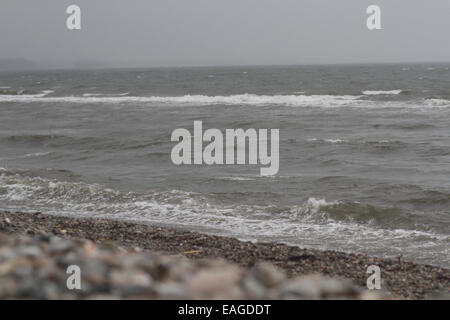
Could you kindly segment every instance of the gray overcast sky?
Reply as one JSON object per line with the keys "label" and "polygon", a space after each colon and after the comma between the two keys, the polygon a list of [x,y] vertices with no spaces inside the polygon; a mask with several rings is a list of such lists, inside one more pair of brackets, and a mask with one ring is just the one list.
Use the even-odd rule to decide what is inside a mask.
{"label": "gray overcast sky", "polygon": [[[270,64],[349,63],[380,62],[415,62],[450,61],[450,0],[215,0],[0,0],[0,59],[17,57],[30,59],[54,65],[69,65],[74,62],[98,63],[103,62],[110,66],[149,66]],[[73,3],[82,8],[82,31],[70,31],[66,29],[66,8]],[[371,4],[378,4],[382,10],[382,31],[369,31],[366,27],[366,8]]]}

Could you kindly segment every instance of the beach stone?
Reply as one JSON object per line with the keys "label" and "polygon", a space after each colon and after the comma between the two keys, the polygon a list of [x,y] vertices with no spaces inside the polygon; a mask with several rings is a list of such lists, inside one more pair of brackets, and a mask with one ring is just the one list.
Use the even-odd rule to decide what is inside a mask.
{"label": "beach stone", "polygon": [[56,238],[52,238],[51,241],[51,247],[49,248],[49,252],[55,254],[59,253],[63,253],[71,251],[73,249],[73,245],[71,242],[63,240],[63,239]]}
{"label": "beach stone", "polygon": [[324,277],[320,277],[318,281],[320,288],[321,292],[321,296],[325,298],[336,298],[341,296],[346,297],[355,297],[362,291],[347,280],[332,278]]}
{"label": "beach stone", "polygon": [[166,282],[155,286],[155,293],[156,291],[158,297],[165,299],[192,299],[192,295],[187,292],[185,286],[179,283],[171,282]]}
{"label": "beach stone", "polygon": [[17,294],[18,290],[19,283],[14,279],[12,278],[1,278],[0,276],[0,298],[3,299],[15,297],[16,297],[20,296]]}
{"label": "beach stone", "polygon": [[317,278],[313,277],[301,277],[290,281],[285,284],[282,289],[282,294],[284,298],[291,299],[320,299],[321,295],[321,291],[319,286],[317,283]]}
{"label": "beach stone", "polygon": [[252,269],[252,274],[259,283],[264,286],[268,288],[272,288],[278,286],[286,280],[286,276],[277,268],[271,264],[267,263],[259,263]]}
{"label": "beach stone", "polygon": [[198,269],[194,263],[183,257],[179,257],[177,260],[178,262],[171,265],[169,272],[169,276],[171,280],[179,281],[183,281],[187,278]]}
{"label": "beach stone", "polygon": [[347,280],[325,277],[318,274],[315,274],[297,278],[287,284],[283,289],[283,293],[289,296],[297,296],[306,299],[326,299],[341,298],[356,299],[358,295],[362,290]]}
{"label": "beach stone", "polygon": [[122,287],[132,286],[139,287],[148,287],[152,285],[152,280],[151,276],[141,271],[135,270],[116,270],[110,273],[110,278],[113,286]]}
{"label": "beach stone", "polygon": [[377,290],[365,290],[361,292],[358,298],[358,299],[363,300],[377,300],[388,299],[392,299],[392,296],[390,296],[384,292],[380,292]]}
{"label": "beach stone", "polygon": [[85,300],[120,300],[123,298],[121,297],[116,295],[110,294],[93,294],[86,297]]}
{"label": "beach stone", "polygon": [[242,274],[242,270],[239,267],[231,265],[210,269],[204,269],[192,275],[192,277],[188,280],[187,285],[188,290],[197,296],[206,297],[217,296],[217,293],[221,291],[228,291],[232,287],[236,285],[240,279]]}
{"label": "beach stone", "polygon": [[0,276],[4,276],[8,275],[14,271],[14,270],[22,265],[27,265],[30,263],[29,262],[26,258],[22,257],[18,257],[16,256],[0,264]]}
{"label": "beach stone", "polygon": [[209,298],[210,297],[202,297],[200,298],[206,299],[227,300],[235,300],[250,299],[250,297],[244,293],[242,291],[239,287],[232,286],[234,287],[231,287],[226,290],[217,292],[217,294],[216,294]]}
{"label": "beach stone", "polygon": [[193,271],[194,267],[188,261],[185,257],[179,256],[166,256],[156,255],[150,259],[150,262],[146,262],[143,267],[150,272],[153,278],[159,281],[164,281],[168,279],[172,280],[175,279],[183,279],[186,275]]}
{"label": "beach stone", "polygon": [[42,293],[43,299],[50,300],[54,300],[59,299],[60,295],[60,291],[61,291],[57,285],[53,283],[46,283],[42,288]]}
{"label": "beach stone", "polygon": [[49,242],[51,238],[51,236],[47,233],[41,230],[36,234],[36,239],[41,240],[39,241]]}
{"label": "beach stone", "polygon": [[[17,254],[13,249],[9,247],[3,246],[4,247],[0,247],[0,261],[5,261],[14,258]],[[1,238],[1,234],[0,236]]]}
{"label": "beach stone", "polygon": [[[110,290],[110,285],[108,277],[108,268],[98,260],[90,259],[86,259],[78,263],[81,273],[81,285],[83,289],[88,292],[90,291],[95,292],[105,292]],[[68,266],[67,265],[63,267],[63,271],[65,272]]]}
{"label": "beach stone", "polygon": [[[145,227],[137,226],[130,228],[113,221],[82,225],[84,220],[72,220],[72,227],[61,223],[45,230],[68,230],[68,234],[78,234],[100,240],[99,244],[88,240],[62,238],[48,235],[35,224],[29,228],[25,222],[19,235],[0,231],[0,298],[27,299],[365,299],[391,299],[392,295],[379,291],[369,291],[347,280],[314,274],[289,279],[285,273],[270,263],[257,261],[276,260],[277,265],[299,274],[317,271],[327,271],[327,262],[335,267],[332,274],[344,274],[356,279],[359,273],[365,276],[366,261],[362,256],[297,249],[283,245],[247,243],[228,238],[225,242],[220,238],[203,235],[193,236],[189,233],[160,228],[157,238],[176,237],[175,241],[164,246],[164,252],[172,252],[176,255],[158,254],[148,249],[142,239],[132,242],[126,235]],[[395,261],[382,262],[374,257],[374,264],[383,263],[383,280],[390,279],[381,287],[392,288],[402,288],[401,295],[414,298],[448,290],[448,271],[444,269],[429,273],[430,267],[405,263],[402,262],[400,272]],[[68,265],[77,265],[81,268],[82,290],[67,290],[66,281],[68,276],[66,272]],[[221,256],[220,250],[225,250],[229,259],[250,267],[242,267],[222,259],[204,259],[207,254]],[[115,246],[108,249],[102,244],[107,237],[118,232],[126,243],[121,242],[117,236],[114,240]],[[306,259],[290,261],[288,257],[302,254],[308,252]],[[26,228],[36,231],[34,235],[24,235]],[[39,217],[39,224],[53,222],[50,218],[44,220]],[[437,284],[431,289],[425,286],[431,283]],[[146,243],[152,248],[154,239]],[[93,234],[83,233],[92,229]],[[16,223],[11,229],[17,231]],[[142,245],[143,250],[134,250]],[[0,218],[5,214],[0,212]]]}
{"label": "beach stone", "polygon": [[241,281],[241,288],[250,299],[265,299],[267,295],[267,290],[265,286],[252,276],[246,276],[248,277],[244,277]]}

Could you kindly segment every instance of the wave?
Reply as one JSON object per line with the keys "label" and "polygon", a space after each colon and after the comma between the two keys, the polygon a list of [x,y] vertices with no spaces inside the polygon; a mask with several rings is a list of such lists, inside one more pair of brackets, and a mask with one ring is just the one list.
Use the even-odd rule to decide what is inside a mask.
{"label": "wave", "polygon": [[53,90],[45,90],[38,93],[31,91],[23,89],[24,90],[0,90],[0,102],[4,101],[7,102],[16,100],[19,101],[28,101],[31,99],[36,99],[45,97],[54,92]]}
{"label": "wave", "polygon": [[[376,248],[386,248],[379,253],[385,256],[394,256],[400,252],[416,260],[421,257],[429,263],[435,256],[437,263],[450,263],[450,258],[442,254],[442,247],[448,246],[450,236],[430,231],[403,228],[392,222],[405,216],[402,212],[394,208],[381,208],[353,202],[331,201],[311,197],[301,204],[290,207],[246,205],[242,204],[228,205],[216,203],[206,195],[178,190],[157,191],[142,193],[120,191],[97,184],[90,184],[82,182],[66,182],[38,177],[29,176],[5,169],[0,169],[0,204],[6,210],[39,211],[59,215],[98,217],[190,227],[189,229],[229,235],[244,239],[264,239],[280,241],[310,247],[377,254]],[[418,256],[417,252],[419,247],[428,247]]]}
{"label": "wave", "polygon": [[334,144],[338,144],[348,142],[348,140],[340,139],[326,139],[310,138],[311,139],[307,139],[307,141],[312,142],[322,142]]}
{"label": "wave", "polygon": [[365,95],[397,95],[403,92],[401,91],[403,90],[392,90],[384,91],[380,90],[378,91],[366,90],[361,92]]}
{"label": "wave", "polygon": [[[10,157],[6,157],[0,158],[0,161],[8,161],[20,159],[36,158],[43,157],[53,154],[52,152],[38,152],[36,153],[30,153],[19,156]],[[0,167],[0,173],[1,171],[2,167],[1,169]]]}
{"label": "wave", "polygon": [[88,144],[97,143],[99,144],[109,142],[106,140],[102,140],[101,138],[91,137],[73,137],[62,135],[56,135],[34,134],[28,135],[17,135],[5,137],[0,139],[8,143],[20,144],[41,145],[46,145],[54,147],[61,146],[85,145]]}
{"label": "wave", "polygon": [[425,106],[432,107],[449,107],[450,105],[450,100],[437,98],[429,98],[424,101]]}
{"label": "wave", "polygon": [[[450,107],[450,100],[438,98],[428,98],[420,100],[414,100],[398,102],[399,101],[375,101],[364,99],[363,95],[359,96],[353,95],[280,95],[282,94],[272,95],[242,94],[223,96],[192,95],[176,96],[130,96],[126,93],[114,94],[86,93],[81,96],[48,96],[55,91],[50,90],[46,90],[39,93],[0,94],[0,103],[4,102],[21,103],[58,103],[81,104],[145,104],[159,106],[214,106],[218,105],[237,106],[276,106],[299,107],[319,107],[324,108],[345,107],[368,108],[405,109],[410,109],[425,110],[431,108],[445,108]],[[394,90],[390,91],[364,91],[364,95],[391,95],[400,93],[402,90]]]}
{"label": "wave", "polygon": [[85,93],[81,96],[86,97],[117,97],[126,96],[130,93],[129,92],[125,92],[125,93],[116,94],[112,94],[96,93]]}
{"label": "wave", "polygon": [[17,158],[30,158],[43,157],[49,155],[53,154],[51,153],[53,152],[39,152],[35,153],[29,153],[19,157]]}
{"label": "wave", "polygon": [[[144,202],[157,201],[161,203],[179,204],[188,202],[197,206],[194,211],[199,212],[202,206],[207,212],[211,210],[217,213],[222,209],[233,209],[238,216],[240,212],[248,212],[251,207],[244,205],[239,205],[231,207],[222,206],[206,209],[211,206],[207,198],[192,193],[180,191],[158,192],[142,194],[117,191],[98,184],[90,184],[82,182],[67,182],[33,176],[22,171],[12,171],[2,168],[0,174],[0,199],[7,201],[13,199],[27,200],[38,205],[42,200],[44,205],[65,203],[65,208],[80,209],[89,207],[100,212],[111,213],[123,212],[125,208],[132,209],[134,203],[138,201],[140,205]],[[394,209],[383,209],[354,202],[350,203],[338,201],[328,202],[324,199],[309,198],[306,202],[296,206],[276,208],[271,206],[261,207],[255,206],[250,209],[260,214],[264,211],[271,216],[275,214],[279,217],[312,221],[321,222],[327,221],[331,218],[344,221],[348,219],[347,213],[352,213],[353,218],[357,216],[363,220],[376,219],[383,212],[399,213]],[[225,180],[251,180],[251,177],[238,178],[234,177],[221,177]],[[138,205],[135,209],[142,209]]]}
{"label": "wave", "polygon": [[253,181],[257,179],[255,177],[241,176],[230,176],[228,177],[217,177],[213,178],[213,180],[217,180],[234,181]]}
{"label": "wave", "polygon": [[[17,135],[2,137],[1,136],[0,141],[7,144],[22,145],[56,148],[62,147],[67,149],[67,147],[84,150],[86,147],[105,150],[117,149],[126,150],[144,149],[153,146],[163,145],[169,142],[162,140],[155,140],[149,141],[116,139],[112,137],[76,136],[65,135],[35,134],[29,134],[27,135]],[[38,153],[31,153],[21,157],[40,157],[52,154],[51,152],[40,152]],[[17,158],[9,158],[13,160]]]}
{"label": "wave", "polygon": [[415,152],[420,152],[427,155],[429,157],[433,157],[446,156],[450,155],[450,147],[443,145],[437,145],[430,143],[415,143],[406,141],[389,139],[371,140],[366,140],[361,138],[349,139],[336,138],[332,139],[314,138],[310,138],[305,140],[314,146],[321,145],[337,145],[348,148],[352,148],[358,151],[364,150],[366,152],[379,154],[381,152],[397,152],[403,150],[415,150]]}
{"label": "wave", "polygon": [[[361,224],[375,224],[379,226],[388,227],[393,221],[401,218],[404,214],[399,208],[382,208],[357,202],[346,202],[342,201],[328,202],[324,200],[318,200],[311,197],[308,201],[314,210],[316,217],[319,213],[323,213],[322,219],[332,219],[336,221],[340,221],[355,222]],[[408,219],[405,215],[404,219]]]}
{"label": "wave", "polygon": [[404,123],[384,124],[376,124],[372,126],[373,128],[380,129],[387,129],[406,130],[425,130],[435,128],[435,126],[431,124],[425,123],[416,122],[412,122],[410,123]]}
{"label": "wave", "polygon": [[394,140],[374,140],[352,139],[354,140],[337,138],[333,139],[328,139],[310,138],[306,141],[318,144],[338,144],[361,145],[365,145],[373,147],[386,148],[393,148],[406,147],[407,143],[402,141]]}
{"label": "wave", "polygon": [[14,90],[9,87],[2,87],[0,91],[0,95],[7,95],[11,96],[22,95],[28,95],[32,96],[36,93],[35,92],[28,90],[23,89],[19,90]]}
{"label": "wave", "polygon": [[31,95],[0,95],[0,102],[34,102],[57,103],[65,102],[68,103],[107,103],[111,104],[132,103],[153,103],[183,105],[255,105],[259,106],[270,105],[299,106],[337,106],[348,105],[356,103],[360,96],[342,95],[343,96],[323,95],[266,95],[246,94],[223,96],[189,95],[168,97],[162,96],[116,96],[112,97],[108,96],[75,96],[53,97],[47,97],[48,93],[42,92],[41,94]]}

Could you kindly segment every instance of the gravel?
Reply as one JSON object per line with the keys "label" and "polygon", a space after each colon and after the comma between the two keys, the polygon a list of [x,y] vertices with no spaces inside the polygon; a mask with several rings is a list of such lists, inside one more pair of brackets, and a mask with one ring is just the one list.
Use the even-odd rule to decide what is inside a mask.
{"label": "gravel", "polygon": [[[256,299],[380,299],[400,298],[416,299],[449,297],[450,269],[424,265],[399,260],[391,260],[332,251],[322,251],[289,246],[281,244],[243,242],[236,239],[143,224],[93,218],[73,218],[35,213],[20,213],[0,212],[0,298],[51,299]],[[381,290],[366,290],[367,267],[374,264],[381,268]],[[70,265],[80,266],[81,274],[81,290],[68,290],[66,283],[69,276],[66,272]]]}

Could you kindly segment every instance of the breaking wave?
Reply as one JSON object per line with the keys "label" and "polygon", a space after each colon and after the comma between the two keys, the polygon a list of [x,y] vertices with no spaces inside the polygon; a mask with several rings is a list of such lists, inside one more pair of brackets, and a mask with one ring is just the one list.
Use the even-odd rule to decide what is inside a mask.
{"label": "breaking wave", "polygon": [[450,100],[435,98],[430,98],[425,100],[424,104],[429,107],[449,107],[450,105]]}
{"label": "breaking wave", "polygon": [[397,95],[403,92],[401,91],[403,90],[394,90],[382,91],[380,90],[378,91],[367,90],[362,92],[365,95]]}
{"label": "breaking wave", "polygon": [[[399,252],[416,260],[421,260],[417,255],[417,247],[438,247],[434,252],[440,252],[439,261],[450,262],[450,257],[442,257],[442,250],[439,246],[447,246],[450,240],[449,236],[427,230],[414,230],[391,223],[407,217],[400,210],[393,208],[381,208],[354,202],[330,201],[318,198],[310,198],[298,205],[286,207],[246,205],[227,205],[216,203],[203,194],[174,190],[139,193],[118,191],[99,184],[90,184],[82,182],[65,182],[24,175],[4,169],[0,169],[0,199],[3,209],[11,210],[40,211],[52,214],[86,217],[100,217],[154,223],[173,226],[188,226],[192,229],[229,235],[244,239],[276,240],[303,246],[357,252],[393,257]],[[431,251],[423,250],[424,258],[428,263],[432,260]],[[384,248],[378,252],[375,248]]]}
{"label": "breaking wave", "polygon": [[356,146],[359,148],[364,146],[366,147],[375,148],[379,151],[381,149],[387,150],[388,148],[393,150],[399,148],[404,148],[408,146],[407,142],[396,140],[366,140],[358,138],[359,139],[344,139],[340,138],[328,139],[310,138],[305,141],[315,144],[343,144],[352,146]]}
{"label": "breaking wave", "polygon": [[112,94],[94,93],[85,93],[84,92],[83,97],[105,97],[126,96],[130,93],[129,92],[125,92],[125,93],[116,94]]}
{"label": "breaking wave", "polygon": [[342,95],[343,96],[323,95],[266,95],[246,94],[223,96],[189,95],[168,97],[162,96],[128,96],[124,95],[112,96],[98,96],[94,95],[54,97],[54,96],[49,97],[50,90],[39,94],[21,95],[0,95],[0,102],[34,102],[57,103],[67,102],[68,103],[108,103],[112,104],[129,103],[153,103],[183,105],[273,105],[296,106],[337,106],[355,104],[360,96]]}
{"label": "breaking wave", "polygon": [[340,139],[339,138],[335,139],[324,139],[314,138],[310,138],[306,140],[310,142],[321,142],[325,143],[338,144],[348,142],[348,140]]}
{"label": "breaking wave", "polygon": [[397,91],[364,91],[364,96],[346,95],[267,95],[245,94],[222,96],[190,95],[178,96],[129,96],[128,93],[112,94],[86,93],[81,96],[60,96],[52,95],[53,90],[47,90],[39,93],[34,93],[16,92],[13,94],[2,94],[0,90],[0,103],[57,103],[80,104],[106,104],[110,105],[129,104],[146,104],[152,106],[185,106],[189,107],[225,105],[228,106],[275,106],[298,107],[313,107],[328,108],[341,107],[374,108],[427,110],[430,108],[446,108],[450,107],[450,100],[438,98],[428,98],[420,100],[398,101],[375,101],[364,99],[365,96],[387,95],[398,94]]}

